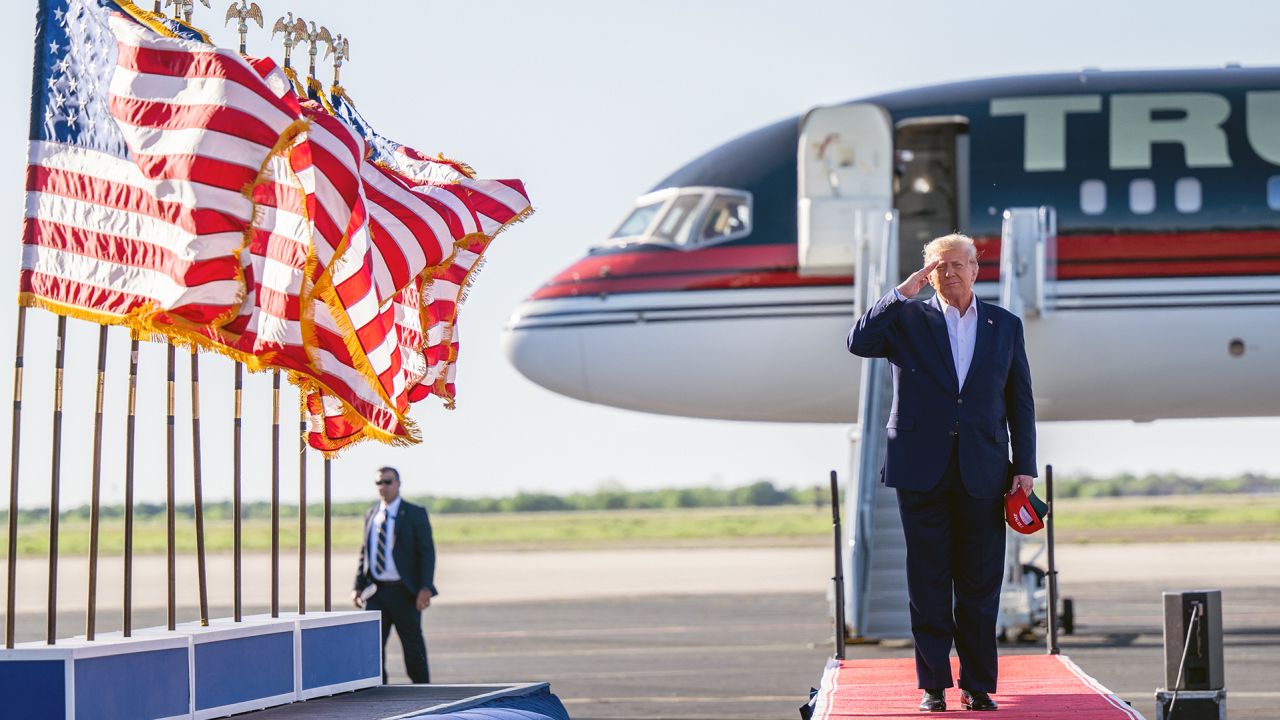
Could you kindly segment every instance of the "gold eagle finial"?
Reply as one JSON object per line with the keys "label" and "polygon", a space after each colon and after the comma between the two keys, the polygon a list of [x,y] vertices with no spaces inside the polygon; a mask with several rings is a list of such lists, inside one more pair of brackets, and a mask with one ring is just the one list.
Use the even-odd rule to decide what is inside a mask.
{"label": "gold eagle finial", "polygon": [[278,34],[283,34],[284,56],[283,67],[291,68],[291,50],[301,41],[306,31],[306,23],[301,19],[294,19],[292,12],[288,12],[286,16],[278,18],[272,30],[272,39]]}
{"label": "gold eagle finial", "polygon": [[235,19],[239,21],[237,29],[239,34],[240,42],[239,52],[246,55],[246,40],[248,29],[248,20],[254,20],[260,28],[265,27],[261,9],[257,3],[246,0],[240,0],[238,4],[234,2],[229,6],[224,21],[224,25]]}
{"label": "gold eagle finial", "polygon": [[326,47],[325,59],[332,53],[334,60],[333,86],[338,86],[340,83],[340,71],[344,62],[350,59],[349,43],[349,39],[344,37],[342,33],[338,33],[333,39],[331,44]]}

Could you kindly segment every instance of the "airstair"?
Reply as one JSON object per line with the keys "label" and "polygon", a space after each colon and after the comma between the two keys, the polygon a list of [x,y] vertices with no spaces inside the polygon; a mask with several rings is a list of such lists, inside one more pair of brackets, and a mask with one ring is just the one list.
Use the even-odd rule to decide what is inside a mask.
{"label": "airstair", "polygon": [[[846,515],[849,519],[845,572],[847,604],[844,615],[849,638],[863,641],[902,639],[911,637],[905,566],[906,549],[894,491],[879,481],[887,440],[885,427],[892,404],[892,375],[888,360],[877,358],[861,362],[859,422],[851,433],[851,477],[846,489]],[[999,303],[1027,323],[1052,311],[1056,255],[1056,217],[1052,207],[1010,208],[1003,214]],[[859,217],[855,241],[856,267],[860,269],[855,285],[855,318],[860,316],[898,281],[897,212]],[[1048,606],[1042,576],[1025,566],[1025,543],[1036,541],[1011,533],[1007,549],[999,626],[1003,634],[1020,635],[1043,621]]]}
{"label": "airstair", "polygon": [[[1022,320],[1025,327],[1052,312],[1054,301],[1053,285],[1056,274],[1056,214],[1053,207],[1012,207],[1003,213],[1001,248],[999,304]],[[1046,622],[1050,602],[1045,573],[1037,564],[1047,549],[1045,534],[1026,536],[1009,530],[1006,539],[1005,564],[997,629],[1001,638],[1027,638],[1033,636],[1037,627]]]}
{"label": "airstair", "polygon": [[[895,492],[879,481],[887,440],[885,427],[892,404],[892,374],[888,360],[874,357],[861,362],[859,423],[851,433],[853,467],[846,492],[849,526],[846,577],[849,584],[846,620],[849,637],[862,640],[910,638],[910,624],[905,571],[906,550]],[[855,313],[859,317],[897,282],[898,226],[896,210],[881,216],[879,230],[856,233],[857,267],[866,269],[855,282]]]}
{"label": "airstair", "polygon": [[[893,120],[883,108],[866,102],[812,109],[804,118],[798,146],[798,263],[801,276],[855,276],[855,319],[899,281],[899,226],[893,187],[895,164]],[[892,370],[886,359],[868,359],[860,363],[858,424],[850,434],[850,477],[845,487],[846,548],[842,554],[847,637],[862,640],[910,638],[910,623],[905,567],[905,546],[895,493],[879,481],[888,437],[885,428],[892,401]],[[999,302],[1030,325],[1053,309],[1056,253],[1056,223],[1053,208],[1008,208],[1003,217]],[[1020,633],[1043,617],[1042,582],[1022,564],[1020,535],[1006,560],[1005,593],[1009,601],[1007,613],[1002,596],[1002,628]]]}

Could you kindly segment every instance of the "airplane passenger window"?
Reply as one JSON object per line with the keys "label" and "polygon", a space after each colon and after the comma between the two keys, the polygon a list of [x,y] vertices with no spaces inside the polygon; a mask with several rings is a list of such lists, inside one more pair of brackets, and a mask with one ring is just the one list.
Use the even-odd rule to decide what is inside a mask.
{"label": "airplane passenger window", "polygon": [[1200,180],[1193,178],[1179,178],[1175,184],[1175,208],[1182,213],[1191,213],[1198,212],[1202,205],[1202,196]]}
{"label": "airplane passenger window", "polygon": [[1280,210],[1280,175],[1269,177],[1267,185],[1267,198],[1268,206],[1273,210]]}
{"label": "airplane passenger window", "polygon": [[708,208],[699,240],[703,242],[715,242],[731,238],[744,236],[750,232],[750,206],[747,198],[743,196],[720,195],[716,197]]}
{"label": "airplane passenger window", "polygon": [[1087,215],[1099,215],[1106,211],[1106,187],[1104,181],[1095,179],[1083,181],[1080,187],[1080,208]]}
{"label": "airplane passenger window", "polygon": [[1136,214],[1148,214],[1154,211],[1156,206],[1156,198],[1154,182],[1150,179],[1140,178],[1131,181],[1129,187],[1129,200],[1130,210]]}
{"label": "airplane passenger window", "polygon": [[692,231],[692,221],[694,212],[701,203],[704,196],[700,193],[695,194],[682,194],[675,200],[663,218],[654,234],[654,240],[669,242],[682,245],[688,244]]}
{"label": "airplane passenger window", "polygon": [[643,235],[664,203],[664,201],[659,201],[636,207],[611,237],[617,238],[626,237],[634,237]]}

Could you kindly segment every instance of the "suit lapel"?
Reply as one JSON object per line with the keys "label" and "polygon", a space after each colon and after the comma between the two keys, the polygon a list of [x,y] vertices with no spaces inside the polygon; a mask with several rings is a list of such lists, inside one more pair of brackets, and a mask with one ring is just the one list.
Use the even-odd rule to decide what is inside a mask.
{"label": "suit lapel", "polygon": [[955,362],[952,354],[946,321],[940,306],[940,302],[936,295],[925,304],[928,309],[925,314],[931,334],[942,356],[944,365],[947,369],[947,376],[951,378],[954,387],[959,388],[959,382],[955,368]]}
{"label": "suit lapel", "polygon": [[407,531],[405,528],[407,517],[408,503],[402,499],[399,507],[395,516],[394,534],[395,540],[392,550],[394,554],[395,549],[400,547],[404,544],[402,541]]}

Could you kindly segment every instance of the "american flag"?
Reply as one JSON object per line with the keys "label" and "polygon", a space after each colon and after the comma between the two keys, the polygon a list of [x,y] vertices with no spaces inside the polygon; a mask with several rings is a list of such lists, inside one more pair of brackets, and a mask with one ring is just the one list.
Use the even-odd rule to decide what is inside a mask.
{"label": "american flag", "polygon": [[[344,307],[370,303],[362,321],[351,322],[357,332],[348,336],[359,341],[364,348],[353,349],[353,356],[362,352],[377,378],[381,397],[401,416],[411,403],[433,394],[442,397],[451,408],[455,397],[458,308],[493,237],[531,212],[529,199],[520,180],[478,180],[468,166],[441,158],[432,158],[376,133],[341,88],[336,88],[330,105],[343,126],[353,128],[366,144],[361,173],[368,207],[369,259],[363,267],[376,271],[365,279],[351,265],[332,285]],[[312,444],[318,447],[342,446],[365,433],[384,439],[388,428],[362,426],[349,412],[341,412],[338,404],[319,397],[307,401],[312,413]],[[402,416],[399,429],[414,434],[414,427]],[[394,280],[395,275],[413,280],[406,284]],[[369,295],[377,295],[376,311]]]}
{"label": "american flag", "polygon": [[[197,121],[207,126],[232,126],[242,114],[234,81],[209,84],[198,93],[176,94],[163,65],[155,68],[145,50],[119,42],[110,23],[112,15],[123,17],[119,5],[88,0],[48,0],[42,4],[38,28],[20,287],[22,301],[106,322],[143,321],[163,312],[176,322],[197,325],[213,323],[239,306],[241,289],[235,257],[252,205],[240,192],[267,153],[251,137],[188,131]],[[257,133],[270,133],[270,118],[252,124]]]}
{"label": "american flag", "polygon": [[313,446],[330,451],[367,437],[402,443],[418,439],[407,413],[410,402],[432,393],[451,399],[458,301],[480,256],[495,234],[531,210],[520,181],[477,180],[460,164],[427,157],[375,134],[342,93],[336,118],[322,104],[298,97],[287,77],[269,60],[252,60],[210,45],[203,33],[121,2],[106,0],[46,0],[41,3],[20,300],[58,312],[153,332],[232,355],[254,370],[281,369],[308,394]]}

